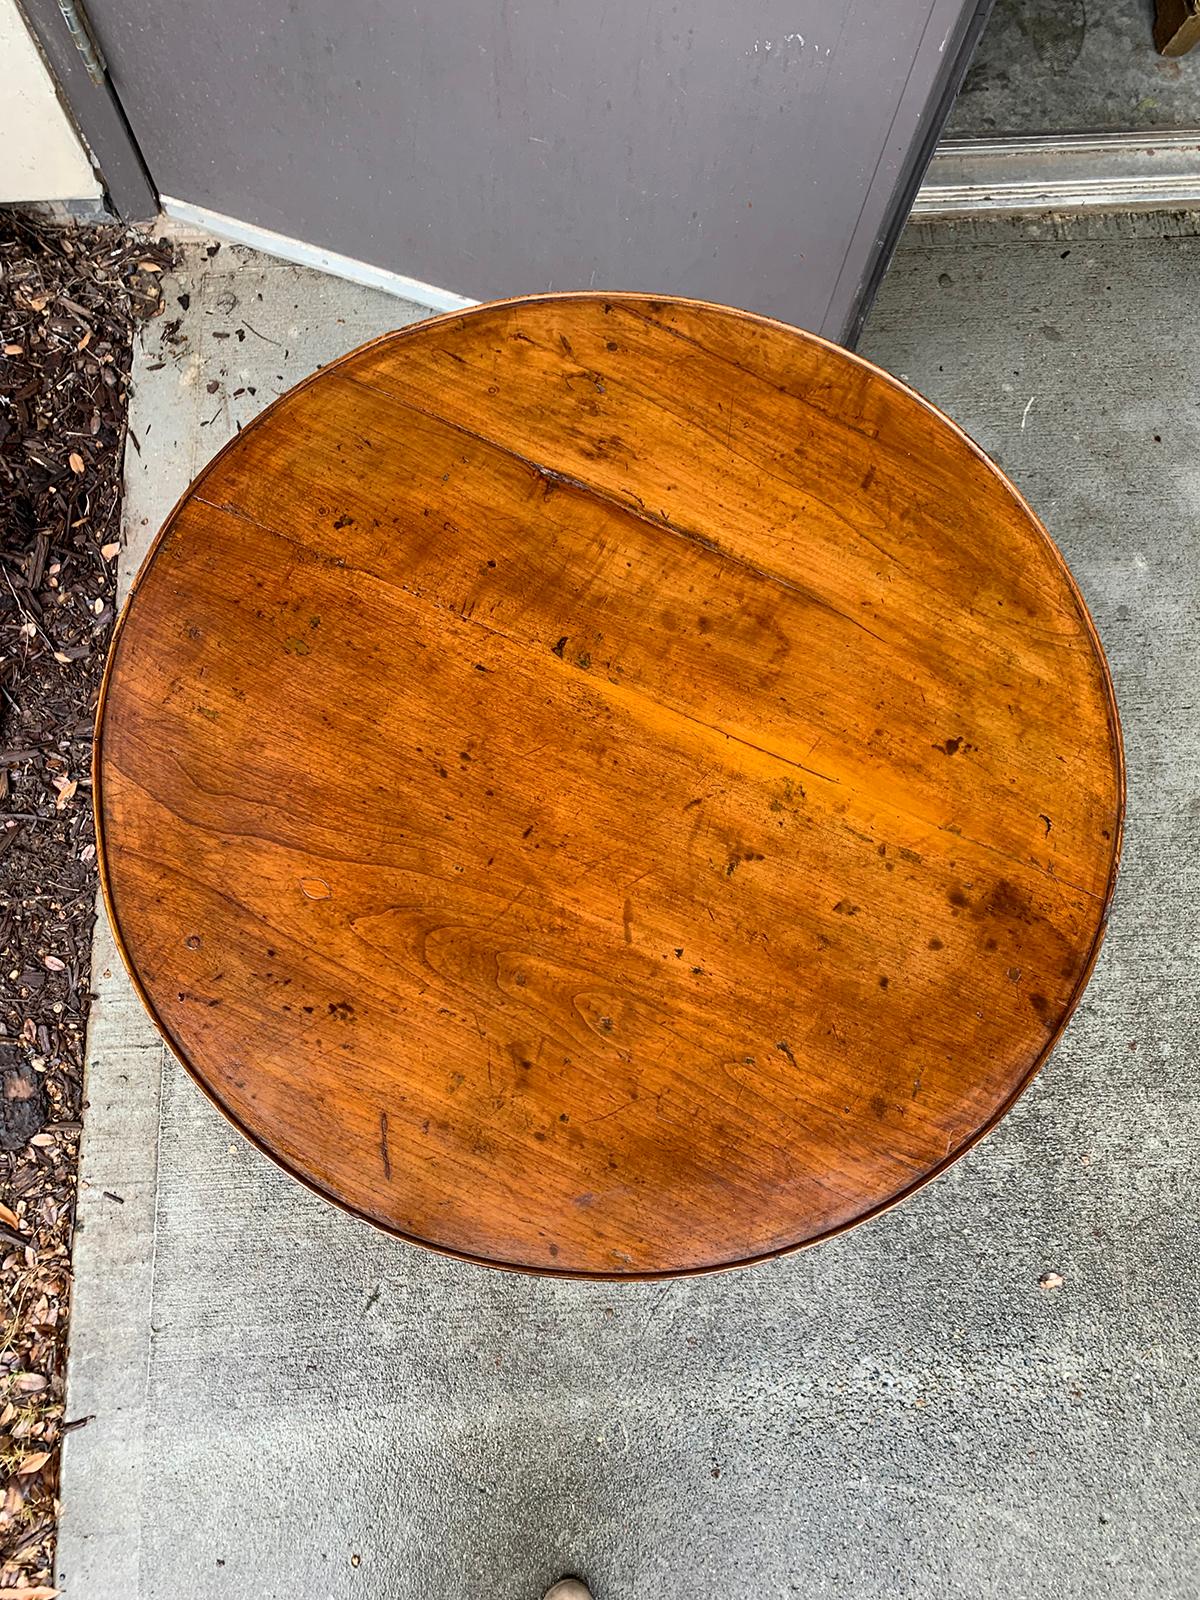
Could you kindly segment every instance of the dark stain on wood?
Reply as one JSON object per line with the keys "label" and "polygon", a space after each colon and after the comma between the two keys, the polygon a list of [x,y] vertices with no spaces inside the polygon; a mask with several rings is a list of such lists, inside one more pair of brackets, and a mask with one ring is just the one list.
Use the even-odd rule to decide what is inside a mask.
{"label": "dark stain on wood", "polygon": [[390,1184],[392,1176],[392,1171],[388,1137],[388,1114],[382,1110],[379,1115],[379,1143],[382,1165],[385,1178]]}

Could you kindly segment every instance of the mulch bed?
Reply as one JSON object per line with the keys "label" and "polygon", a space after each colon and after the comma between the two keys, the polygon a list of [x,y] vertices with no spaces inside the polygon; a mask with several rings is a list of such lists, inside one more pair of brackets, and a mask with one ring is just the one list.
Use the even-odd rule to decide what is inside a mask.
{"label": "mulch bed", "polygon": [[135,325],[163,308],[158,276],[171,265],[171,248],[116,226],[61,230],[0,212],[0,1059],[0,1595],[50,1596],[57,1516],[58,1446],[64,1432],[88,1420],[64,1418],[65,1359],[91,946],[97,882],[90,784],[92,724],[114,611],[129,373]]}

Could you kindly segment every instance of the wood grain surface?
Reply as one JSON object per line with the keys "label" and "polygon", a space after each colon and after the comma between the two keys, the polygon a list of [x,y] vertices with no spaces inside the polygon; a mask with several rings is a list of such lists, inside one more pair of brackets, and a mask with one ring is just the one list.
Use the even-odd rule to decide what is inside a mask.
{"label": "wood grain surface", "polygon": [[1108,912],[1119,853],[1124,781],[1115,702],[1095,630],[1060,555],[1016,492],[963,433],[902,385],[860,359],[775,322],[709,305],[637,296],[568,295],[496,304],[420,324],[355,351],[278,401],[208,466],[164,526],[117,632],[98,721],[97,800],[103,881],[114,928],[135,983],[175,1053],[242,1132],[318,1192],[398,1235],[481,1261],[556,1273],[631,1277],[703,1270],[761,1258],[830,1235],[910,1193],[997,1121],[1048,1053],[1087,981]]}

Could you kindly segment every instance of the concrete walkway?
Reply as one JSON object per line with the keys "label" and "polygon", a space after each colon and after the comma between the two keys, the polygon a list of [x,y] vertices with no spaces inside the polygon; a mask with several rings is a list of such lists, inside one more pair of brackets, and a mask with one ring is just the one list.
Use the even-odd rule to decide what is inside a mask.
{"label": "concrete walkway", "polygon": [[[1108,941],[1084,1003],[1044,1075],[997,1132],[942,1179],[884,1218],[797,1258],[716,1278],[618,1289],[498,1275],[398,1245],[329,1209],[241,1142],[168,1057],[134,1001],[105,932],[98,943],[68,1416],[93,1416],[66,1440],[59,1581],[68,1600],[317,1600],[533,1600],[564,1570],[586,1573],[599,1600],[748,1600],[761,1597],[1180,1600],[1199,1593],[1196,1195],[1200,1190],[1196,972],[1200,949],[1200,390],[1200,240],[1127,237],[1145,223],[1088,240],[1017,228],[908,236],[886,284],[863,346],[958,418],[1012,473],[1065,549],[1109,650],[1126,728],[1130,809],[1125,864]],[[312,368],[418,309],[225,247],[213,257],[193,245],[168,295],[179,329],[154,324],[138,357],[127,514],[130,571],[180,489],[237,424]]]}

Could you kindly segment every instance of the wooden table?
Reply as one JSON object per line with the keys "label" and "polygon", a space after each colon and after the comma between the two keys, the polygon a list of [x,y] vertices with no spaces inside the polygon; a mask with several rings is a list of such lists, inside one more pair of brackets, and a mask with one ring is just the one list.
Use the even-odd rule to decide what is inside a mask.
{"label": "wooden table", "polygon": [[910,1194],[996,1124],[1051,1050],[1089,977],[1108,914],[1122,833],[1123,761],[1111,683],[1093,625],[1061,556],[1010,483],[958,429],[903,385],[856,357],[774,322],[713,306],[636,296],[569,295],[491,305],[407,328],[343,358],[272,405],[203,471],[165,525],[119,627],[99,713],[96,777],[103,882],[114,929],[135,984],[174,1053],[245,1136],[325,1197],[399,1236],[478,1261],[560,1274],[632,1277],[691,1272],[760,1259],[834,1234]]}

